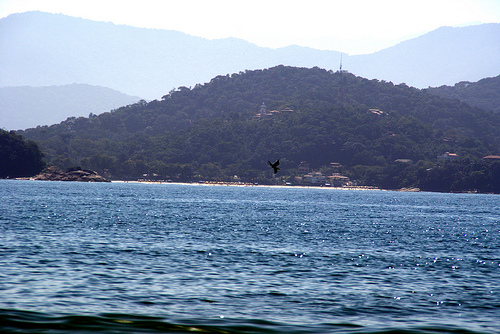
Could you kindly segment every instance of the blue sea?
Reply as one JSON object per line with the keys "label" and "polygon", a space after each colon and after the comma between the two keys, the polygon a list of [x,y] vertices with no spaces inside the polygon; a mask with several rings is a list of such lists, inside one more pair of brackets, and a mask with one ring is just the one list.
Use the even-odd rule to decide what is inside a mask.
{"label": "blue sea", "polygon": [[478,194],[411,193],[373,190],[363,191],[285,187],[250,187],[167,184],[51,182],[38,181],[0,180],[0,333],[82,333],[86,332],[139,333],[500,333],[500,196]]}

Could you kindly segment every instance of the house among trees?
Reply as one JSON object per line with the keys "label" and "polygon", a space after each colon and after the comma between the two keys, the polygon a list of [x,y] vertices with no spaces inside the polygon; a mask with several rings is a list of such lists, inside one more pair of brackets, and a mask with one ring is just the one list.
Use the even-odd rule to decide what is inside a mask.
{"label": "house among trees", "polygon": [[396,159],[395,162],[398,163],[413,164],[413,160],[409,159]]}
{"label": "house among trees", "polygon": [[333,173],[332,175],[327,177],[327,179],[331,185],[332,186],[337,187],[341,187],[346,185],[350,180],[347,176],[340,175],[339,173]]}
{"label": "house among trees", "polygon": [[306,174],[303,178],[307,183],[316,184],[316,185],[320,184],[322,185],[326,183],[326,179],[325,176],[323,176],[321,172],[313,172]]}
{"label": "house among trees", "polygon": [[301,183],[316,185],[324,185],[337,187],[341,187],[347,185],[350,180],[347,176],[344,176],[339,173],[334,173],[330,176],[325,177],[321,172],[311,172],[303,176],[303,178],[297,177],[295,180],[296,183],[303,182]]}
{"label": "house among trees", "polygon": [[369,109],[370,112],[376,115],[384,115],[384,112],[378,109]]}
{"label": "house among trees", "polygon": [[340,163],[332,162],[331,161],[330,166],[331,168],[337,171],[340,171],[338,170],[342,169],[342,165]]}
{"label": "house among trees", "polygon": [[458,155],[454,153],[445,152],[444,154],[437,157],[438,161],[447,161],[454,160],[458,158]]}
{"label": "house among trees", "polygon": [[295,176],[293,180],[293,184],[298,185],[304,184],[303,183],[303,178],[299,176]]}
{"label": "house among trees", "polygon": [[301,162],[298,167],[298,173],[301,174],[306,174],[310,172],[310,164],[305,161],[301,161]]}
{"label": "house among trees", "polygon": [[267,109],[267,107],[263,101],[262,104],[260,107],[259,113],[258,113],[253,117],[258,119],[268,116]]}
{"label": "house among trees", "polygon": [[305,184],[334,186],[337,187],[345,186],[350,180],[349,178],[340,174],[342,167],[341,163],[330,163],[330,167],[333,169],[334,173],[330,176],[325,176],[320,172],[316,171],[312,171],[309,163],[305,161],[301,161],[298,167],[298,174],[304,175],[303,177],[297,176],[294,180],[294,184]]}
{"label": "house among trees", "polygon": [[280,110],[272,110],[268,112],[267,109],[267,107],[264,102],[263,102],[261,106],[260,107],[259,113],[257,113],[253,118],[260,119],[274,116],[280,113],[292,113],[293,111],[291,108],[287,107],[284,108]]}
{"label": "house among trees", "polygon": [[489,155],[484,157],[481,159],[493,161],[494,160],[500,160],[500,156],[496,155]]}

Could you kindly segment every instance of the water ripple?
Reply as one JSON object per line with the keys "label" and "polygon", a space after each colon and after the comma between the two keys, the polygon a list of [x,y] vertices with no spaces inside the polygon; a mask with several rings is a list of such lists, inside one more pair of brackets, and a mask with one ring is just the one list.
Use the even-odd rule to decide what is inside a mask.
{"label": "water ripple", "polygon": [[407,193],[373,191],[361,192],[330,190],[191,186],[187,185],[81,184],[0,180],[0,295],[0,332],[66,332],[79,331],[131,332],[284,333],[435,333],[500,332],[500,241],[498,195]]}

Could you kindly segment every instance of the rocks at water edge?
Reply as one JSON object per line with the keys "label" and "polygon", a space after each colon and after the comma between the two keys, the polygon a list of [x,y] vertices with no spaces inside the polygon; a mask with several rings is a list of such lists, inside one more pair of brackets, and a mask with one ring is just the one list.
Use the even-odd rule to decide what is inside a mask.
{"label": "rocks at water edge", "polygon": [[46,168],[39,174],[31,179],[37,180],[52,181],[68,181],[91,182],[111,182],[111,181],[99,175],[95,171],[87,170],[83,170],[78,167],[69,168],[67,171],[63,171],[58,168],[54,166],[51,166]]}

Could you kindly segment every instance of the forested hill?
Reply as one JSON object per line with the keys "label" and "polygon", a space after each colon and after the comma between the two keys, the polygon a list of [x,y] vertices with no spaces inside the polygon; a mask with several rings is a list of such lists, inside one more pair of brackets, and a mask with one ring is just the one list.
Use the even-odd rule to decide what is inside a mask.
{"label": "forested hill", "polygon": [[0,128],[0,179],[5,178],[30,177],[39,173],[45,166],[43,159],[43,155],[35,142],[27,141],[13,131],[9,132]]}
{"label": "forested hill", "polygon": [[[69,119],[59,124],[23,131],[23,136],[38,142],[49,162],[63,168],[76,165],[95,170],[109,177],[124,179],[141,177],[145,174],[185,180],[202,179],[227,179],[236,175],[244,181],[273,182],[266,161],[281,158],[281,172],[277,175],[289,179],[297,175],[299,162],[307,161],[313,169],[328,173],[332,162],[343,165],[342,173],[364,184],[392,188],[418,186],[432,190],[462,190],[466,188],[480,188],[478,184],[449,183],[433,189],[434,180],[442,170],[436,167],[437,156],[449,151],[464,160],[477,162],[481,173],[488,180],[498,164],[484,167],[481,157],[500,154],[500,115],[472,107],[457,100],[446,99],[415,88],[361,78],[346,72],[334,72],[316,68],[311,69],[280,66],[264,70],[248,71],[214,78],[208,83],[191,88],[181,87],[150,103],[144,101],[102,114]],[[490,181],[483,181],[481,191],[493,191]],[[257,115],[263,102],[267,108],[266,115]],[[401,164],[409,159],[414,162]]]}
{"label": "forested hill", "polygon": [[490,78],[485,78],[476,82],[461,81],[453,86],[442,86],[428,89],[429,92],[433,94],[448,98],[455,99],[465,102],[473,106],[486,110],[500,112],[500,75]]}

